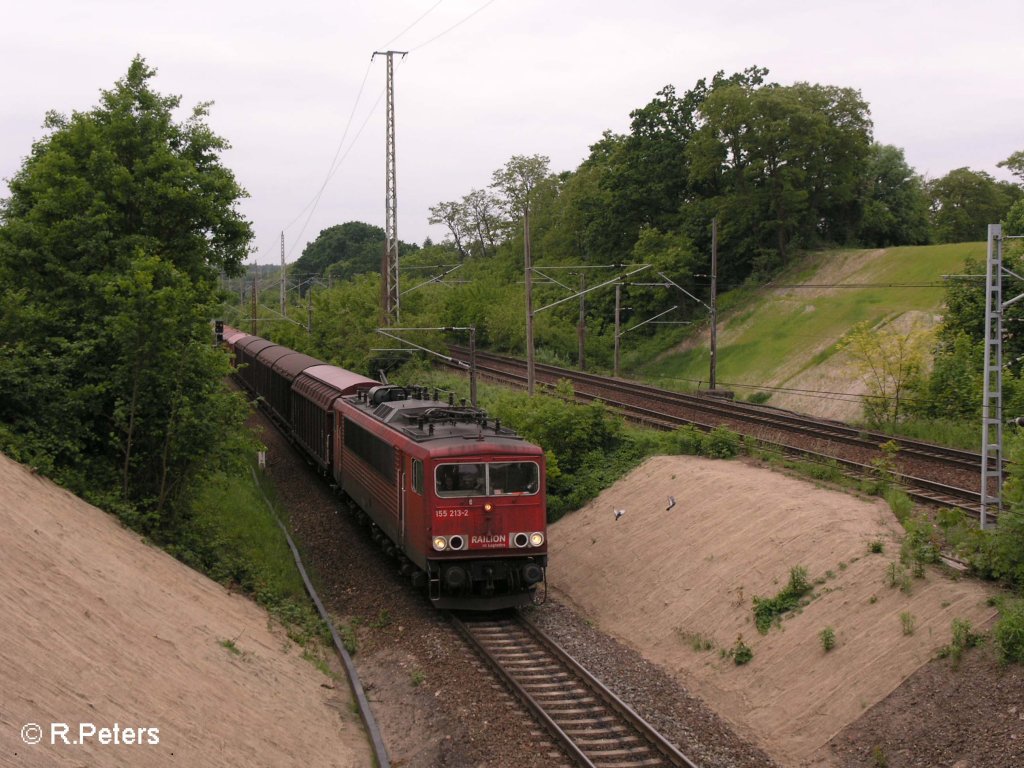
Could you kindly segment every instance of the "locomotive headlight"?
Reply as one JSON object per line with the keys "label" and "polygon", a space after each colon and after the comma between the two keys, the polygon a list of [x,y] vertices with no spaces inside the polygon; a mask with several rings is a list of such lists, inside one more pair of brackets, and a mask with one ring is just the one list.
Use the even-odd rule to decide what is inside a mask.
{"label": "locomotive headlight", "polygon": [[544,534],[540,532],[535,532],[530,534],[530,545],[534,547],[540,547],[544,542]]}
{"label": "locomotive headlight", "polygon": [[483,506],[484,512],[488,512],[492,511],[492,505],[489,503],[485,503]]}
{"label": "locomotive headlight", "polygon": [[448,545],[447,539],[442,536],[435,536],[433,539],[433,548],[437,551],[443,551],[447,549]]}

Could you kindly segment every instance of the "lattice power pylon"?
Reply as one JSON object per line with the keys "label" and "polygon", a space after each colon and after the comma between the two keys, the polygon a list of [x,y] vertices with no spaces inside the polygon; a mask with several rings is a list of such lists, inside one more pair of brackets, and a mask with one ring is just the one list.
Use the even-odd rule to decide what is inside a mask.
{"label": "lattice power pylon", "polygon": [[1001,224],[989,224],[988,228],[987,247],[985,331],[982,418],[982,437],[980,519],[982,528],[994,527],[994,520],[989,517],[989,510],[994,507],[997,514],[1002,508],[1002,486],[1003,430],[1004,416],[1002,398],[1002,372],[1003,368],[1002,325],[1004,309],[1024,298],[1024,293],[1004,302],[1002,296],[1002,278],[1005,273],[1018,280],[1024,279],[1003,265],[1003,244],[1005,239],[1019,239],[1019,236],[1003,237]]}
{"label": "lattice power pylon", "polygon": [[382,326],[398,324],[400,317],[399,260],[397,226],[397,194],[393,73],[393,58],[396,53],[404,58],[407,52],[399,51],[387,51],[385,52],[374,52],[373,56],[382,55],[387,58],[386,121],[386,163],[385,250],[382,261]]}
{"label": "lattice power pylon", "polygon": [[[1002,317],[1004,306],[1002,299],[1002,249],[1001,226],[997,224],[989,224],[988,231],[986,277],[986,298],[984,364],[983,382],[980,520],[982,528],[989,527],[988,512],[990,505],[1001,510],[1002,468]],[[994,482],[995,487],[994,496],[990,490],[990,484]]]}

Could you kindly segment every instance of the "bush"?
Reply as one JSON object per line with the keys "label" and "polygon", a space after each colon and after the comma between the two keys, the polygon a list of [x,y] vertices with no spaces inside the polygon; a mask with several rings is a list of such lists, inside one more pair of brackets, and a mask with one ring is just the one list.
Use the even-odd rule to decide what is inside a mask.
{"label": "bush", "polygon": [[836,646],[836,638],[834,630],[830,625],[819,632],[819,637],[822,647],[825,652],[831,651]]}
{"label": "bush", "polygon": [[702,453],[703,445],[703,434],[693,426],[689,425],[679,428],[669,433],[670,437],[669,445],[672,447],[669,452],[681,455],[698,455]]}
{"label": "bush", "polygon": [[891,562],[887,565],[885,580],[890,588],[898,588],[906,594],[910,594],[912,590],[912,584],[910,575],[907,569],[899,563],[895,562]]}
{"label": "bush", "polygon": [[958,667],[964,651],[969,648],[975,647],[981,641],[982,636],[972,631],[972,623],[966,619],[953,619],[951,627],[952,639],[950,644],[942,648],[939,655],[944,658],[951,658],[954,668]]}
{"label": "bush", "polygon": [[782,614],[797,607],[802,597],[811,591],[812,586],[808,580],[806,569],[801,566],[794,566],[790,572],[790,578],[787,586],[773,598],[765,598],[757,596],[753,597],[753,610],[755,618],[755,625],[759,633],[766,635],[772,624]]}
{"label": "bush", "polygon": [[884,487],[882,494],[884,499],[889,505],[895,516],[901,523],[905,523],[909,518],[913,509],[913,502],[903,489],[890,485]]}
{"label": "bush", "polygon": [[741,442],[738,434],[724,427],[717,427],[704,436],[701,453],[712,458],[731,458],[738,455]]}
{"label": "bush", "polygon": [[903,635],[909,636],[914,634],[916,621],[914,616],[908,612],[901,612],[900,617]]}
{"label": "bush", "polygon": [[730,650],[728,655],[730,655],[736,665],[744,665],[753,659],[753,650],[743,640],[741,635],[739,635],[734,645]]}
{"label": "bush", "polygon": [[993,630],[993,640],[1003,662],[1024,663],[1024,600],[1014,600],[1003,605],[1000,611],[1000,617]]}
{"label": "bush", "polygon": [[914,569],[915,576],[923,576],[923,565],[938,563],[940,548],[938,533],[928,519],[921,517],[907,518],[903,523],[906,533],[905,537],[901,545],[900,558],[901,562]]}
{"label": "bush", "polygon": [[999,514],[996,530],[987,531],[975,531],[961,545],[973,567],[982,577],[1005,580],[1017,588],[1024,587],[1024,512],[1017,504]]}

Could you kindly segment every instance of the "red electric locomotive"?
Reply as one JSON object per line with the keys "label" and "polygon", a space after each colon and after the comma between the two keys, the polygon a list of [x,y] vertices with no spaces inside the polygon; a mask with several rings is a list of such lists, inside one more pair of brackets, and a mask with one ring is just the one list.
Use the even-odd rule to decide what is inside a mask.
{"label": "red electric locomotive", "polygon": [[[416,585],[424,587],[436,607],[490,610],[530,603],[537,586],[545,580],[547,557],[544,453],[478,409],[440,400],[423,388],[381,385],[366,378],[226,327],[224,341],[235,351],[236,361],[253,369],[241,371],[240,380],[269,406],[271,413],[308,455],[370,519],[374,537],[398,557]],[[281,396],[285,381],[290,397],[286,403]]]}

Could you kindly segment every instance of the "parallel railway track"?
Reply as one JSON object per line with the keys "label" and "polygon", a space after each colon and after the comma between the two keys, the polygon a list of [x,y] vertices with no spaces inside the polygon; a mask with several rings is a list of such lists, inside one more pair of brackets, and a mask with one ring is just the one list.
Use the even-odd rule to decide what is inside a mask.
{"label": "parallel railway track", "polygon": [[696,764],[680,752],[547,636],[520,614],[497,616],[452,618],[453,624],[477,653],[542,725],[576,765],[586,768],[697,768]]}
{"label": "parallel railway track", "polygon": [[[665,390],[640,383],[596,375],[538,363],[535,368],[538,383],[553,384],[562,378],[572,381],[577,398],[583,401],[600,400],[617,409],[629,420],[668,430],[687,423],[706,431],[722,426],[757,439],[761,445],[804,460],[824,463],[835,462],[847,476],[861,478],[877,476],[876,462],[886,456],[879,446],[890,441],[895,445],[894,464],[901,483],[912,498],[924,504],[958,507],[975,516],[980,514],[980,492],[981,456],[975,453],[887,435],[767,407]],[[480,377],[526,387],[525,364],[518,359],[477,352],[477,370]],[[453,346],[452,353],[465,355],[466,350]],[[993,497],[997,489],[990,487]]]}

